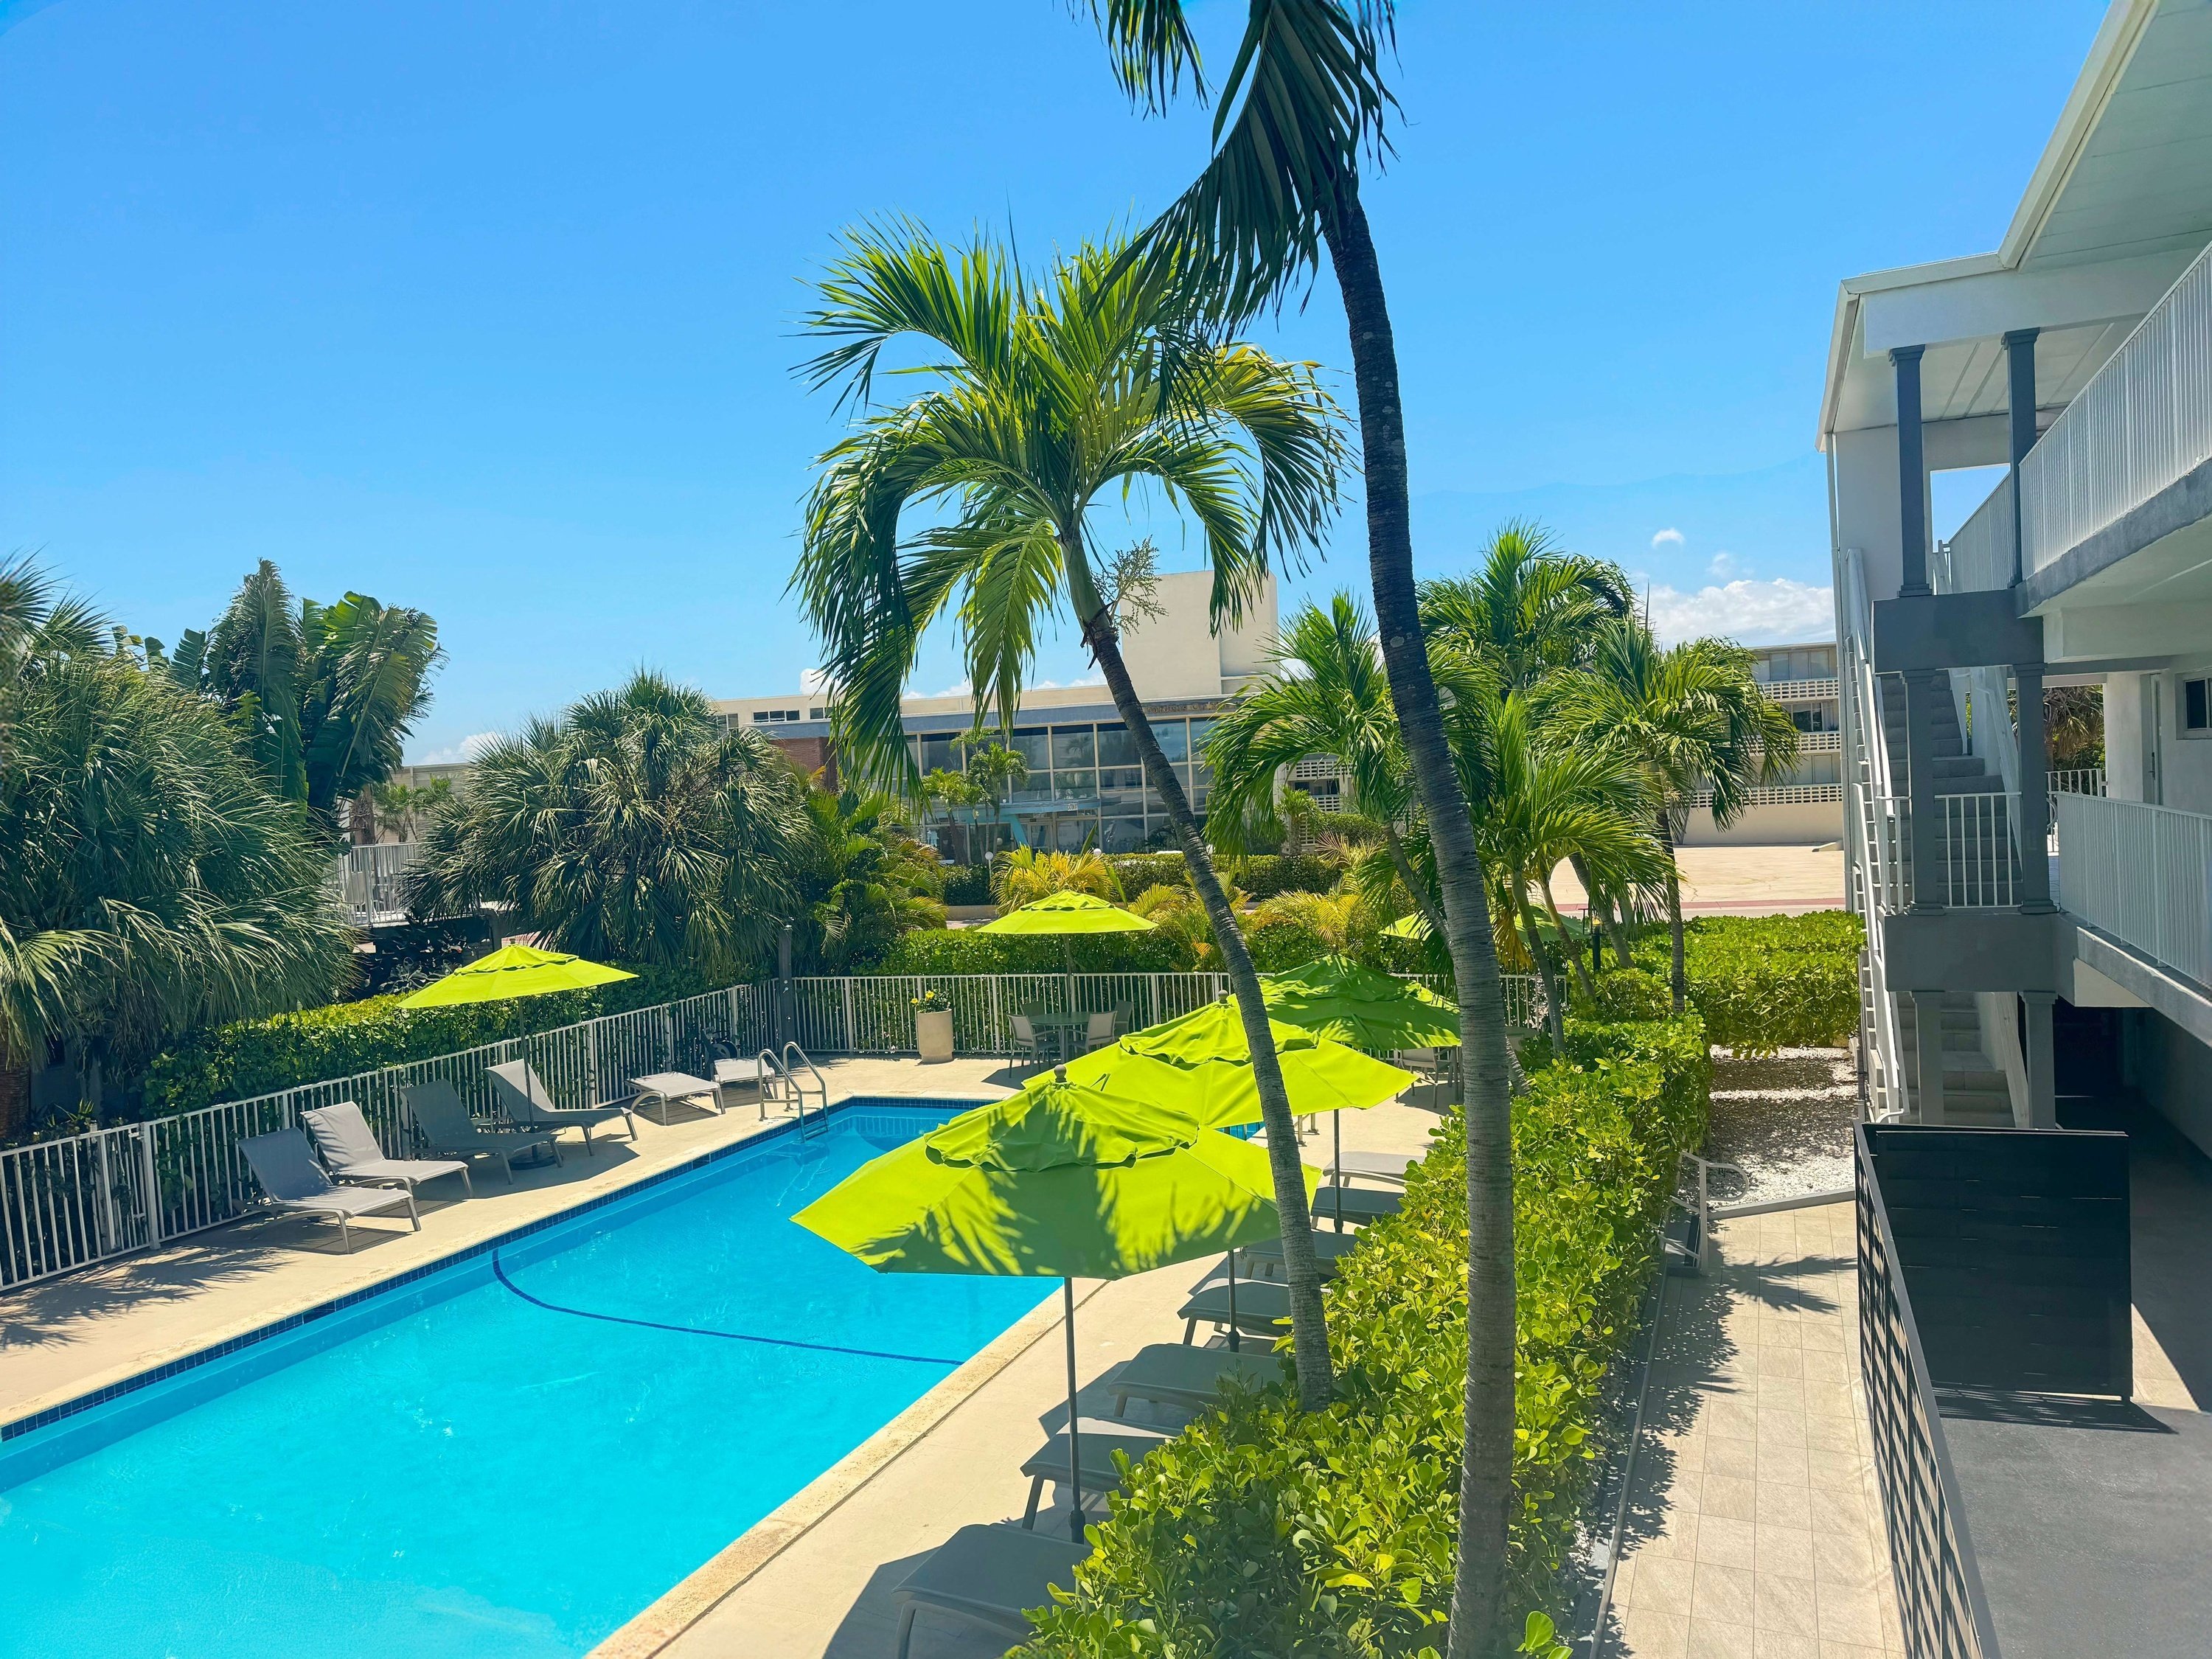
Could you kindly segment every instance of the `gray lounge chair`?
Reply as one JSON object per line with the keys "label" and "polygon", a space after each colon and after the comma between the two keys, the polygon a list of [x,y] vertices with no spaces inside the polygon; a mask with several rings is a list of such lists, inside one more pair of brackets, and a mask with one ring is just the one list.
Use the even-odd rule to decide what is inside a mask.
{"label": "gray lounge chair", "polygon": [[1226,1380],[1255,1389],[1284,1379],[1286,1373],[1280,1356],[1255,1348],[1237,1351],[1154,1343],[1141,1349],[1108,1382],[1116,1419],[1123,1418],[1129,1399],[1144,1400],[1193,1411],[1203,1411],[1218,1401],[1220,1385]]}
{"label": "gray lounge chair", "polygon": [[1329,1184],[1318,1188],[1309,1206],[1310,1217],[1316,1224],[1326,1223],[1334,1226],[1338,1221],[1363,1225],[1398,1212],[1403,1200],[1400,1191],[1353,1187],[1341,1184]]}
{"label": "gray lounge chair", "polygon": [[436,1159],[396,1159],[386,1158],[357,1103],[346,1101],[301,1112],[301,1123],[327,1171],[338,1182],[404,1186],[411,1192],[422,1182],[458,1173],[465,1182],[465,1194],[472,1197],[472,1184],[465,1162]]}
{"label": "gray lounge chair", "polygon": [[604,1104],[579,1109],[557,1109],[552,1105],[552,1095],[526,1060],[514,1060],[487,1068],[507,1116],[518,1127],[543,1130],[580,1129],[587,1154],[592,1153],[592,1130],[594,1126],[608,1123],[618,1117],[625,1122],[630,1140],[636,1141],[635,1121],[628,1104]]}
{"label": "gray lounge chair", "polygon": [[1186,1322],[1184,1344],[1192,1342],[1197,1325],[1202,1322],[1245,1334],[1273,1339],[1283,1336],[1291,1315],[1287,1285],[1272,1281],[1238,1278],[1232,1289],[1227,1279],[1214,1279],[1198,1288],[1177,1312]]}
{"label": "gray lounge chair", "polygon": [[404,1092],[406,1107],[431,1152],[457,1158],[490,1157],[498,1159],[511,1186],[515,1159],[526,1153],[534,1154],[536,1162],[559,1161],[556,1137],[550,1131],[483,1128],[474,1121],[452,1085],[441,1079],[407,1086]]}
{"label": "gray lounge chair", "polygon": [[[1079,1475],[1083,1493],[1088,1498],[1118,1488],[1121,1478],[1112,1455],[1118,1449],[1134,1462],[1175,1437],[1170,1432],[1119,1420],[1085,1418],[1079,1423]],[[1033,1528],[1045,1480],[1066,1481],[1070,1462],[1067,1431],[1064,1429],[1054,1433],[1020,1468],[1032,1481],[1023,1523],[1024,1529]]]}
{"label": "gray lounge chair", "polygon": [[[1312,1231],[1314,1248],[1323,1278],[1334,1277],[1340,1258],[1356,1248],[1360,1236],[1317,1229]],[[1269,1278],[1279,1278],[1283,1272],[1284,1251],[1279,1236],[1239,1249],[1240,1263]]]}
{"label": "gray lounge chair", "polygon": [[307,1136],[295,1128],[240,1140],[236,1144],[269,1200],[280,1209],[326,1217],[338,1221],[348,1254],[351,1249],[349,1222],[353,1218],[405,1209],[415,1231],[420,1231],[420,1222],[411,1192],[404,1188],[337,1187],[315,1160]]}
{"label": "gray lounge chair", "polygon": [[902,1604],[898,1629],[897,1659],[908,1659],[914,1621],[923,1606],[949,1611],[1012,1639],[1034,1634],[1024,1610],[1050,1605],[1054,1585],[1073,1589],[1073,1568],[1091,1553],[1087,1547],[1002,1524],[963,1526],[914,1570],[893,1593]]}

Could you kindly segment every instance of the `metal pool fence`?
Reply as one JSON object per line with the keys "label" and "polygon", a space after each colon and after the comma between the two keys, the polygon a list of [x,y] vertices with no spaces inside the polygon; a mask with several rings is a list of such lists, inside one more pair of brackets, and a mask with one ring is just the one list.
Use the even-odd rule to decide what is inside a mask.
{"label": "metal pool fence", "polygon": [[[914,1002],[933,989],[952,1007],[956,1054],[1011,1054],[1013,1015],[1031,1012],[1125,1011],[1132,1030],[1186,1014],[1228,990],[1226,975],[1205,973],[803,977],[789,981],[788,1024],[778,1018],[779,983],[746,985],[459,1051],[174,1115],[0,1151],[0,1288],[40,1279],[226,1223],[258,1205],[259,1193],[235,1146],[241,1139],[296,1125],[302,1111],[347,1099],[357,1103],[384,1146],[404,1152],[416,1139],[404,1097],[409,1085],[442,1079],[478,1117],[499,1117],[488,1068],[526,1060],[560,1107],[629,1098],[633,1078],[668,1069],[706,1073],[718,1054],[752,1054],[793,1038],[811,1054],[890,1054],[915,1051]],[[1506,976],[1509,1023],[1531,1026],[1541,1014],[1540,992],[1531,976]]]}

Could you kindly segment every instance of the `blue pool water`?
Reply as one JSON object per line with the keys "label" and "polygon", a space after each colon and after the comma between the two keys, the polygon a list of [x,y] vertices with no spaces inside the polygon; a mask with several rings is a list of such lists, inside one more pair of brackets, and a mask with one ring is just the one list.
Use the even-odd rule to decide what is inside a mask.
{"label": "blue pool water", "polygon": [[945,1120],[945,1109],[873,1106],[841,1110],[826,1135],[776,1138],[292,1332],[0,1446],[0,1652],[107,1659],[226,1659],[342,1651],[441,1659],[542,1659],[583,1653],[860,1443],[1056,1287],[1041,1281],[875,1273],[786,1218],[873,1156]]}

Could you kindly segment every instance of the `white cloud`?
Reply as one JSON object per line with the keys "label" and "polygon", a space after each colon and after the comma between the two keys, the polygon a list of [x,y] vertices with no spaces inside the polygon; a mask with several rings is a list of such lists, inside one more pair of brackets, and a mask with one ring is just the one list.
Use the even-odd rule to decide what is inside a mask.
{"label": "white cloud", "polygon": [[[1030,682],[1024,688],[1028,690],[1048,690],[1103,686],[1105,683],[1101,674],[1066,682],[1048,679]],[[940,690],[923,695],[939,697],[974,696],[974,688],[970,682],[963,680]]]}
{"label": "white cloud", "polygon": [[823,694],[830,688],[826,671],[819,669],[810,669],[803,672],[800,678],[799,690],[801,696],[810,697]]}
{"label": "white cloud", "polygon": [[1751,645],[1832,639],[1833,632],[1832,589],[1779,578],[1765,580],[1741,579],[1686,593],[1662,585],[1650,588],[1648,600],[1650,624],[1662,641],[1671,643],[1689,638],[1717,635]]}
{"label": "white cloud", "polygon": [[1685,544],[1686,538],[1682,531],[1674,527],[1666,527],[1651,536],[1650,547],[1656,552],[1667,546],[1680,547]]}
{"label": "white cloud", "polygon": [[1707,574],[1717,580],[1726,581],[1736,577],[1739,568],[1738,562],[1734,555],[1725,550],[1716,553],[1709,563]]}
{"label": "white cloud", "polygon": [[418,757],[411,763],[420,765],[451,764],[473,761],[502,735],[496,732],[483,732],[466,736],[455,744]]}

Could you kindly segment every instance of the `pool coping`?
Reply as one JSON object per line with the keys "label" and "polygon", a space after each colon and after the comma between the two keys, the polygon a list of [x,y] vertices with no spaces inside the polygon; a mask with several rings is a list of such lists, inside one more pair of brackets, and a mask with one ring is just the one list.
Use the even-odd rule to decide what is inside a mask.
{"label": "pool coping", "polygon": [[[438,1256],[116,1380],[0,1423],[0,1445],[307,1326],[543,1231],[548,1231],[763,1145],[798,1133],[801,1126],[797,1119],[782,1119],[555,1212],[461,1246]],[[850,1109],[884,1106],[971,1107],[990,1103],[985,1097],[863,1094],[839,1099],[827,1109],[833,1116]]]}
{"label": "pool coping", "polygon": [[[591,1650],[586,1659],[655,1659],[728,1597],[832,1515],[1022,1355],[1062,1324],[1062,1309],[1058,1298],[1046,1298],[889,1422]],[[1079,1309],[1103,1290],[1108,1281],[1099,1280],[1077,1293]]]}

